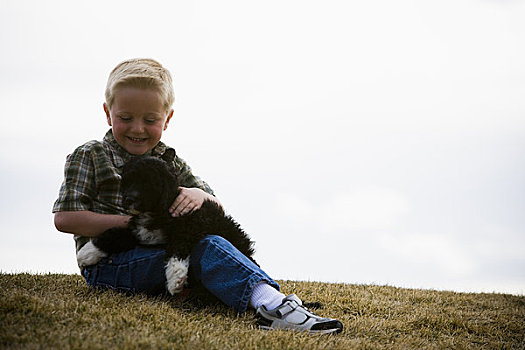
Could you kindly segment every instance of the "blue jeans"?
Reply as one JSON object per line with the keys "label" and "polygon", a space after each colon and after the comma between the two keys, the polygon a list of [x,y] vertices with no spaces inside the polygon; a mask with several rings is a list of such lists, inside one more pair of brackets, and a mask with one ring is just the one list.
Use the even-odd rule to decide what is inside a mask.
{"label": "blue jeans", "polygon": [[[280,286],[261,269],[226,240],[218,236],[210,235],[199,242],[193,249],[190,259],[190,273],[193,279],[204,286],[207,290],[221,301],[239,313],[246,312],[254,286],[260,282],[266,282],[280,291]],[[159,294],[166,291],[165,262],[165,250],[157,247],[138,246],[132,250],[112,255],[101,260],[98,264],[86,267],[82,270],[82,274],[89,285],[99,288],[106,288],[131,293]]]}

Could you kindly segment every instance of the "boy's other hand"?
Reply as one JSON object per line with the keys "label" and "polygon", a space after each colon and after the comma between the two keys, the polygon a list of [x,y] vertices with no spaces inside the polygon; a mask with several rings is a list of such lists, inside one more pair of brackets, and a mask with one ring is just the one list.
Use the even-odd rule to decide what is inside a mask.
{"label": "boy's other hand", "polygon": [[204,201],[208,199],[218,202],[213,196],[198,188],[191,188],[179,187],[179,194],[174,202],[169,209],[170,214],[174,217],[185,215],[190,213],[198,209],[200,209]]}

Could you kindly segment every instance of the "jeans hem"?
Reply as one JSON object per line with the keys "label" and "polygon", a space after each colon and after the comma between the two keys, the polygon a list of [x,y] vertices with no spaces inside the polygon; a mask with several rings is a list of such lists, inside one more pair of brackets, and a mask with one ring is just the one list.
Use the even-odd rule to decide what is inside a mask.
{"label": "jeans hem", "polygon": [[261,282],[265,282],[274,288],[278,291],[280,291],[280,286],[274,281],[272,279],[256,273],[250,279],[246,285],[246,287],[243,293],[243,296],[238,305],[235,309],[240,314],[244,313],[247,311],[251,297],[252,296],[254,287]]}

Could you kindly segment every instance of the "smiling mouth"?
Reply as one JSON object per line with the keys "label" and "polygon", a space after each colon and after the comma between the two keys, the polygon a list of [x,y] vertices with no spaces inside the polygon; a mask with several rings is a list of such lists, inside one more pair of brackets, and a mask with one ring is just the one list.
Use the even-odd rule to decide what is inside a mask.
{"label": "smiling mouth", "polygon": [[142,143],[146,141],[148,139],[146,138],[136,138],[127,136],[128,140],[129,140],[134,143]]}

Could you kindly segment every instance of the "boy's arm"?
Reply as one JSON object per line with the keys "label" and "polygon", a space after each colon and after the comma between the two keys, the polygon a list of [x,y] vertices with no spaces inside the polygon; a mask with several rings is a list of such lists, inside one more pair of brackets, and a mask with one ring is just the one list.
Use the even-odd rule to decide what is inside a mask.
{"label": "boy's arm", "polygon": [[82,236],[91,237],[95,237],[108,229],[114,227],[126,227],[131,216],[103,214],[101,214],[89,211],[61,211],[54,214],[54,223],[57,230],[67,233],[71,233]]}
{"label": "boy's arm", "polygon": [[67,158],[64,173],[64,180],[60,189],[59,196],[53,207],[55,226],[59,231],[89,237],[97,236],[106,230],[113,227],[126,227],[130,216],[102,214],[92,211],[94,199],[100,189],[96,185],[104,183],[104,197],[115,202],[108,203],[114,205],[116,201],[115,196],[118,191],[118,180],[113,166],[101,142],[91,141],[79,147],[71,154]]}

